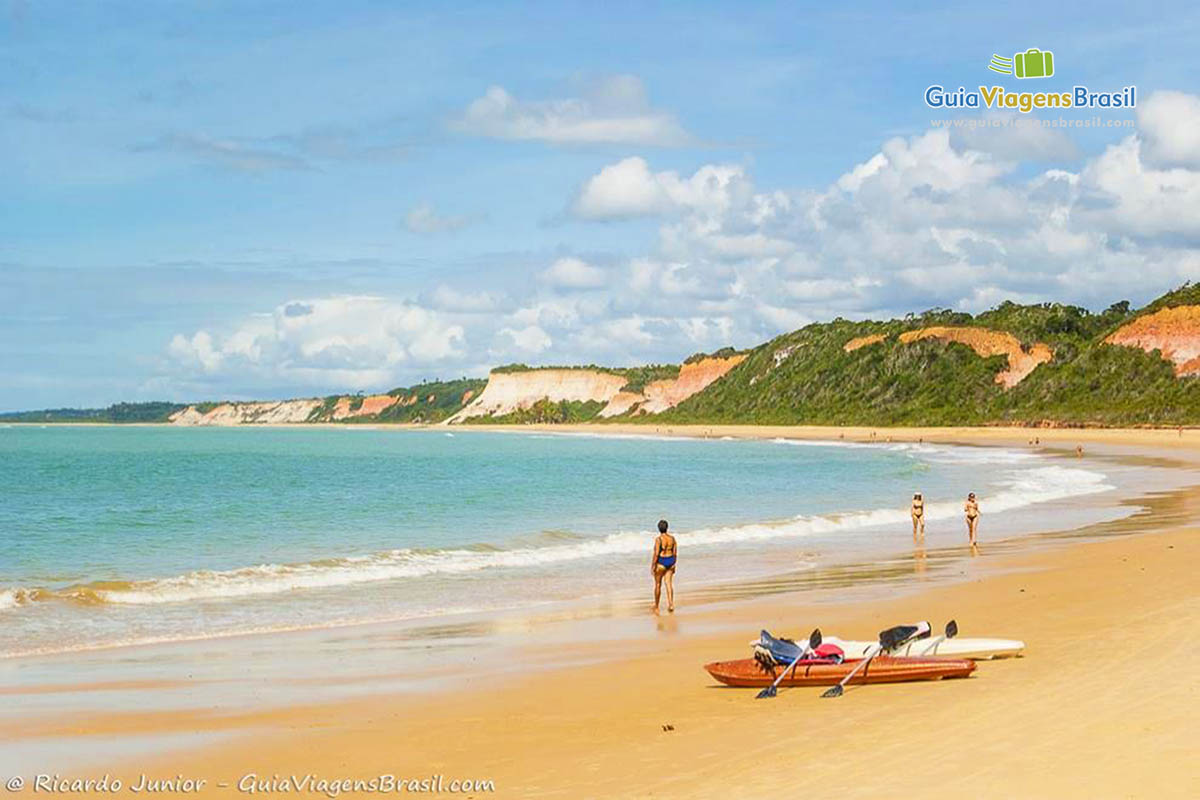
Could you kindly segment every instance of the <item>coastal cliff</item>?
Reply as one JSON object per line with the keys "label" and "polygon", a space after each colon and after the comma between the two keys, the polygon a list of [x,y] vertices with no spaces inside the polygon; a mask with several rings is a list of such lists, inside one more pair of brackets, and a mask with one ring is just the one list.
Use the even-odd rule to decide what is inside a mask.
{"label": "coastal cliff", "polygon": [[1106,343],[1139,348],[1147,352],[1158,351],[1162,358],[1172,363],[1177,376],[1188,376],[1200,374],[1200,305],[1184,305],[1159,310],[1142,316],[1123,326],[1105,339]]}
{"label": "coastal cliff", "polygon": [[323,398],[310,398],[281,401],[235,402],[195,404],[177,408],[167,415],[164,421],[180,426],[226,426],[317,423],[439,423],[457,412],[483,389],[485,381],[465,378],[455,381],[441,381],[394,389],[386,394],[357,395],[335,395]]}
{"label": "coastal cliff", "polygon": [[462,423],[473,419],[503,417],[532,407],[541,400],[550,403],[599,403],[607,406],[626,384],[628,379],[619,374],[591,369],[550,368],[516,371],[493,371],[483,392],[473,401],[447,420],[448,424]]}
{"label": "coastal cliff", "polygon": [[[724,356],[699,356],[678,367],[664,366],[646,369],[675,374],[646,381],[639,387],[638,377],[647,377],[638,370],[611,370],[596,368],[499,369],[491,373],[486,387],[478,397],[448,420],[451,424],[473,421],[526,421],[512,419],[526,412],[544,415],[578,404],[575,422],[592,416],[604,419],[662,413],[715,382],[744,359],[744,353]],[[569,421],[555,419],[537,421]]]}
{"label": "coastal cliff", "polygon": [[321,405],[321,399],[303,399],[275,402],[222,403],[204,411],[191,405],[167,417],[172,424],[182,425],[225,426],[251,424],[292,424],[306,422],[314,410]]}
{"label": "coastal cliff", "polygon": [[748,352],[746,359],[725,376],[661,415],[663,422],[858,425],[956,425],[1011,424],[1039,426],[1095,426],[1200,424],[1200,286],[1186,285],[1135,311],[1124,301],[1099,312],[1057,303],[1024,305],[1008,302],[976,315],[940,309],[887,321],[833,320],[782,335]]}

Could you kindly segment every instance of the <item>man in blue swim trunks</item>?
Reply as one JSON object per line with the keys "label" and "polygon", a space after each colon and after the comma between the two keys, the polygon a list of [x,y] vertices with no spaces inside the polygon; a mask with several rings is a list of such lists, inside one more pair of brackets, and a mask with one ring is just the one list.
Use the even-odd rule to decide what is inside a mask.
{"label": "man in blue swim trunks", "polygon": [[668,533],[668,522],[661,519],[658,523],[659,534],[655,539],[652,552],[651,571],[655,582],[654,597],[654,613],[658,615],[661,590],[664,582],[666,586],[668,608],[668,612],[672,614],[674,610],[673,593],[673,578],[675,571],[677,556],[677,543],[675,538]]}

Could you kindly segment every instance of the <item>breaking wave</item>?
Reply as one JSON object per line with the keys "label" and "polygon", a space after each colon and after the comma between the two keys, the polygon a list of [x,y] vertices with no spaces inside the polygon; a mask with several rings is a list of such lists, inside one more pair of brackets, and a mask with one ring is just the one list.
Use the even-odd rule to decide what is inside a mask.
{"label": "breaking wave", "polygon": [[[374,554],[289,564],[266,564],[223,571],[202,570],[164,579],[95,582],[56,590],[15,588],[0,589],[0,612],[38,601],[58,600],[86,605],[103,604],[139,605],[224,600],[439,575],[455,575],[490,570],[534,569],[571,561],[644,555],[650,541],[645,531],[626,531],[590,539],[554,531],[538,542],[507,549],[484,546],[438,550],[397,549]],[[776,522],[705,528],[680,533],[677,538],[685,549],[842,533],[850,534],[882,526],[906,525],[909,520],[908,508],[889,508],[800,516]],[[979,500],[984,513],[1006,511],[1038,503],[1112,490],[1103,474],[1078,468],[1047,466],[1024,469],[1014,474],[998,492]],[[952,518],[962,513],[961,501],[927,503],[926,512],[929,519]]]}
{"label": "breaking wave", "polygon": [[0,590],[0,611],[16,607],[19,603],[16,590],[10,589]]}

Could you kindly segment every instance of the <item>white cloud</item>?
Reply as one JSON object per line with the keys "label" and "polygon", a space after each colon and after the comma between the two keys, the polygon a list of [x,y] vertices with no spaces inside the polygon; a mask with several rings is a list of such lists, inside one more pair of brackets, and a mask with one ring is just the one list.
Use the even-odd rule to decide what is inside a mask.
{"label": "white cloud", "polygon": [[646,161],[639,157],[630,157],[605,167],[597,174],[584,183],[572,207],[573,214],[582,218],[598,220],[660,215],[685,211],[708,214],[721,214],[731,206],[740,187],[744,185],[744,172],[741,167],[730,165],[705,165],[688,178],[682,178],[674,171],[651,172]]}
{"label": "white cloud", "polygon": [[214,348],[211,335],[205,331],[199,331],[189,338],[181,334],[176,334],[171,341],[168,348],[171,355],[183,362],[198,366],[205,372],[212,373],[220,368],[223,355]]}
{"label": "white cloud", "polygon": [[567,289],[595,289],[602,288],[608,283],[608,275],[605,270],[574,257],[565,257],[557,260],[547,269],[540,273],[539,278],[544,282],[550,285]]}
{"label": "white cloud", "polygon": [[321,127],[264,137],[213,136],[192,132],[174,132],[132,147],[132,152],[172,154],[238,171],[256,173],[295,170],[307,171],[320,169],[324,163],[352,161],[391,161],[408,156],[408,148],[370,130],[357,130],[335,127]]}
{"label": "white cloud", "polygon": [[471,221],[469,217],[458,215],[440,215],[427,203],[422,203],[413,207],[404,218],[404,227],[410,232],[420,234],[432,234],[457,231],[469,225]]}
{"label": "white cloud", "polygon": [[1145,153],[1148,161],[1158,166],[1177,166],[1200,168],[1200,97],[1177,91],[1155,91],[1136,108],[1139,128],[1146,144]]}
{"label": "white cloud", "polygon": [[250,376],[298,385],[343,385],[351,389],[376,387],[391,382],[402,369],[456,361],[464,357],[464,329],[433,311],[407,303],[388,301],[377,297],[347,296],[287,302],[270,313],[251,316],[222,337],[202,329],[190,336],[178,334],[171,341],[167,352],[174,362],[185,369],[199,368],[208,375]]}
{"label": "white cloud", "polygon": [[135,152],[159,152],[180,154],[237,171],[260,173],[283,170],[309,170],[314,168],[304,154],[283,146],[277,142],[261,141],[233,138],[216,138],[198,134],[175,133],[133,148]]}
{"label": "white cloud", "polygon": [[[554,340],[540,327],[536,325],[529,325],[519,329],[504,327],[497,332],[500,339],[507,339],[511,342],[511,346],[522,356],[536,356],[550,347]],[[510,348],[507,352],[511,352]]]}
{"label": "white cloud", "polygon": [[980,120],[967,119],[968,126],[951,128],[951,141],[957,149],[981,152],[1009,161],[1027,161],[1050,162],[1072,161],[1079,156],[1078,148],[1065,129],[1043,126],[1040,118],[1026,117],[1010,112],[990,114]]}
{"label": "white cloud", "polygon": [[866,180],[876,175],[891,164],[883,153],[877,153],[869,160],[857,165],[839,178],[836,184],[842,191],[853,192],[858,190]]}
{"label": "white cloud", "polygon": [[1137,137],[1130,137],[1110,147],[1083,171],[1078,189],[1083,203],[1080,213],[1081,219],[1090,221],[1097,230],[1146,237],[1176,234],[1200,239],[1200,171],[1183,168],[1156,169],[1146,164],[1143,158],[1143,144]]}
{"label": "white cloud", "polygon": [[[733,336],[743,344],[757,331],[769,336],[788,320],[892,314],[938,306],[980,309],[996,298],[1045,298],[1106,305],[1124,295],[1145,299],[1149,279],[1158,292],[1196,276],[1200,235],[1200,168],[1164,167],[1147,156],[1152,132],[1161,153],[1179,164],[1189,152],[1191,138],[1177,135],[1173,141],[1153,128],[1112,144],[1076,172],[1056,166],[1027,179],[1019,166],[1024,160],[1077,155],[1059,141],[1031,135],[1007,150],[993,141],[976,140],[979,150],[944,129],[892,140],[820,191],[762,191],[742,168],[716,164],[701,165],[691,175],[655,170],[641,157],[610,163],[584,182],[571,208],[578,217],[597,220],[654,215],[661,219],[656,247],[629,262],[628,282],[632,292],[674,307],[683,299],[734,319]],[[1195,97],[1167,99],[1179,120],[1188,121]]]}
{"label": "white cloud", "polygon": [[431,296],[431,304],[433,308],[445,311],[469,313],[484,313],[493,311],[499,308],[503,302],[502,298],[494,294],[482,291],[478,292],[460,291],[443,284],[437,287]]}
{"label": "white cloud", "polygon": [[659,219],[657,240],[622,263],[604,267],[566,256],[541,269],[525,295],[492,294],[475,287],[440,285],[419,303],[375,298],[327,298],[293,301],[219,335],[213,328],[175,336],[167,350],[175,363],[195,375],[274,374],[324,387],[393,386],[417,364],[430,376],[503,362],[632,364],[671,359],[728,345],[750,346],[815,320],[892,316],[937,306],[978,311],[1005,299],[1058,300],[1101,307],[1124,297],[1139,301],[1200,275],[1200,169],[1181,164],[1188,145],[1143,131],[1115,142],[1073,171],[1056,166],[1031,174],[1021,161],[972,148],[943,129],[908,138],[893,138],[821,189],[787,190],[758,186],[746,167],[703,163],[690,172],[657,171],[639,156],[612,162],[584,182],[571,208],[578,217],[599,220],[648,215]]}
{"label": "white cloud", "polygon": [[679,145],[688,143],[691,139],[671,114],[650,107],[643,83],[635,76],[623,75],[603,79],[587,89],[580,97],[543,101],[526,101],[518,99],[501,86],[492,86],[480,97],[470,103],[462,114],[451,122],[452,129],[472,135],[515,140],[533,140],[563,145],[604,144]]}
{"label": "white cloud", "polygon": [[610,219],[663,213],[670,209],[671,201],[661,184],[650,172],[647,162],[640,157],[631,157],[605,167],[585,183],[574,205],[574,212],[579,216],[592,219]]}

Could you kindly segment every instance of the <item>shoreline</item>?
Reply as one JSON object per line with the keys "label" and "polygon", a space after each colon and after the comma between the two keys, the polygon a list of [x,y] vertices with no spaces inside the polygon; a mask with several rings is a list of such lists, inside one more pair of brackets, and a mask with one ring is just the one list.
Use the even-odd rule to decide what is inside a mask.
{"label": "shoreline", "polygon": [[1200,463],[1200,427],[1067,427],[1049,428],[1008,425],[984,426],[912,426],[709,424],[680,424],[612,422],[506,424],[382,423],[291,423],[208,426],[183,426],[170,423],[45,423],[2,423],[14,427],[51,428],[149,428],[173,430],[348,430],[383,432],[508,433],[570,434],[655,437],[752,439],[756,440],[787,439],[864,444],[919,443],[983,446],[1036,447],[1046,451],[1072,451],[1080,445],[1098,445],[1132,451],[1153,448],[1167,450],[1186,460]]}
{"label": "shoreline", "polygon": [[[179,635],[151,635],[62,647],[38,647],[0,654],[0,663],[135,651],[164,652],[175,646],[254,640],[269,637],[333,636],[338,632],[389,627],[399,631],[460,625],[504,627],[498,623],[538,626],[547,618],[626,618],[640,603],[640,581],[637,588],[611,589],[578,597],[528,604],[450,611],[347,618],[322,622],[287,622],[226,630],[217,629]],[[811,560],[801,569],[793,567],[786,553],[806,546],[803,537],[788,545],[775,544],[777,551],[749,572],[704,570],[708,573],[691,579],[681,593],[684,600],[709,606],[731,599],[838,586],[868,593],[875,584],[886,584],[905,572],[895,565],[915,558],[905,536],[896,535],[865,551],[852,549],[831,559]],[[1088,512],[1068,510],[1088,495],[1036,500],[1000,512],[1001,530],[992,529],[991,548],[1016,549],[1037,543],[1006,518],[1011,515],[1052,517],[1038,521],[1050,535],[1079,525],[1096,525],[1104,512],[1091,514],[1095,521],[1085,522]],[[510,426],[485,432],[532,436],[548,435],[629,438],[699,438],[710,431],[674,430],[658,434],[625,428],[598,432],[582,424],[562,431],[562,426]],[[964,549],[947,542],[944,530],[930,536],[930,544],[919,548],[921,567],[939,578],[947,563],[966,557]],[[1100,504],[1121,519],[1121,506],[1144,504],[1144,486],[1124,485],[1113,495],[1106,495]],[[874,508],[816,513],[812,520],[836,525],[843,514],[908,513],[901,508]],[[721,439],[781,440],[774,429],[723,429]],[[742,526],[782,528],[808,517],[791,515],[727,523],[735,529]],[[823,439],[787,436],[788,441],[839,444],[830,435]],[[1012,443],[989,442],[985,445],[1013,452]],[[1102,459],[1123,464],[1128,457],[1119,455]],[[1058,508],[1037,512],[1039,505],[1049,502]],[[880,440],[879,446],[901,443],[901,439]],[[971,447],[972,443],[948,442],[951,447]],[[883,523],[875,522],[866,526],[876,533]],[[696,557],[711,560],[711,553]]]}
{"label": "shoreline", "polygon": [[768,438],[773,431],[805,431],[816,437],[823,438],[839,432],[862,438],[869,437],[871,432],[884,432],[892,434],[933,436],[950,432],[967,432],[974,435],[991,432],[1007,436],[1034,436],[1058,438],[1084,434],[1116,435],[1167,434],[1174,436],[1200,433],[1200,425],[1181,425],[1109,426],[1084,424],[1050,426],[1003,423],[976,425],[890,425],[780,423],[678,422],[647,419],[643,422],[615,421],[592,421],[572,423],[456,423],[452,425],[442,422],[319,422],[255,423],[220,425],[184,425],[168,422],[75,422],[55,421],[37,422],[0,420],[0,426],[40,428],[135,428],[140,427],[207,430],[246,429],[363,429],[386,430],[458,430],[615,431],[626,433],[664,428],[676,431],[676,435],[702,436],[704,431],[743,431],[748,438]]}
{"label": "shoreline", "polygon": [[[399,692],[378,686],[364,697],[276,707],[129,711],[138,705],[46,719],[34,728],[0,730],[0,738],[62,739],[82,748],[102,737],[182,737],[170,751],[112,758],[112,774],[205,775],[313,771],[332,777],[388,772],[417,776],[432,772],[497,780],[498,796],[730,796],[752,788],[786,794],[799,771],[852,791],[924,790],[932,778],[980,796],[1043,796],[1120,786],[1134,786],[1128,777],[1098,769],[1085,775],[1083,752],[1068,784],[1034,764],[1037,754],[1010,725],[995,723],[994,703],[1015,703],[1025,682],[1039,696],[1051,685],[1075,698],[1059,671],[1107,692],[1094,678],[1074,671],[1074,659],[1051,640],[1058,635],[1079,642],[1093,633],[1118,647],[1120,636],[1097,621],[1106,609],[1112,627],[1161,615],[1162,591],[1175,588],[1184,612],[1171,633],[1151,633],[1165,650],[1181,650],[1196,616],[1196,589],[1187,582],[1187,563],[1196,561],[1195,532],[1151,532],[1195,515],[1200,489],[1180,490],[1178,509],[1137,520],[1142,533],[1096,542],[1058,542],[967,562],[964,574],[889,596],[821,602],[794,590],[680,608],[675,616],[629,618],[616,638],[575,644],[568,655],[536,636],[513,655],[541,667],[531,674],[496,671],[469,658],[462,688]],[[1010,663],[984,664],[971,680],[851,690],[843,700],[818,702],[795,689],[760,704],[736,690],[716,690],[699,667],[704,661],[745,656],[745,643],[763,625],[786,635],[807,635],[800,628],[819,623],[827,633],[867,638],[886,625],[921,618],[940,626],[953,614],[966,635],[1025,638],[1029,657]],[[1042,783],[1011,781],[993,795],[936,764],[920,775],[895,776],[910,759],[926,764],[931,747],[951,761],[960,758],[928,736],[927,725],[912,743],[894,742],[895,726],[873,718],[877,712],[935,720],[977,738],[992,761],[985,771],[1002,782],[1015,760],[1041,777]],[[1138,784],[1170,797],[1188,776],[1158,752],[1178,753],[1178,721],[1164,704],[1128,710],[1169,735],[1130,763],[1156,766]],[[1194,463],[1196,443],[1172,430],[1167,437],[1136,430],[1087,440],[1104,449],[1153,459],[1152,450],[1168,450],[1172,460]],[[706,426],[656,433],[641,426],[505,426],[503,430],[624,435],[728,435],[779,438],[781,429]],[[1011,446],[1025,428],[999,434],[989,429],[903,429],[882,429],[898,441]],[[1099,726],[1108,717],[1073,703],[1033,703],[1055,718],[1073,712]],[[814,439],[870,435],[867,429],[786,428]],[[949,717],[951,707],[968,707],[990,722],[987,728]],[[1122,579],[1120,596],[1095,597],[1095,586],[1114,577]],[[1116,680],[1133,701],[1141,676],[1130,661],[1131,673]],[[1188,697],[1185,677],[1159,670],[1163,684]],[[763,748],[786,762],[766,769],[749,754]],[[1042,450],[1074,449],[1075,441],[1042,435]],[[1149,575],[1130,575],[1120,566],[1133,559],[1153,568]],[[1003,701],[987,693],[992,674],[1002,677]],[[1090,603],[1086,620],[1059,617]],[[830,738],[841,743],[837,757],[822,757]],[[821,745],[814,749],[802,731],[819,729]],[[1164,562],[1153,541],[1179,551]],[[453,429],[495,431],[499,426],[468,426]],[[945,692],[947,706],[930,707]],[[572,776],[563,764],[583,764]],[[868,760],[856,750],[875,750]],[[234,793],[209,786],[214,795]]]}
{"label": "shoreline", "polygon": [[[870,426],[723,424],[680,424],[612,422],[511,424],[375,423],[296,423],[210,426],[183,426],[170,423],[14,423],[5,423],[14,427],[47,428],[150,428],[176,430],[365,430],[373,431],[466,433],[488,432],[663,436],[691,438],[725,437],[751,439],[787,438],[876,444],[920,442],[971,445],[1001,444],[1027,446],[1035,440],[1045,447],[1093,443],[1135,447],[1160,447],[1190,452],[1200,450],[1200,427],[1109,427],[1047,428],[1004,425],[988,426]],[[1200,452],[1195,452],[1194,459],[1200,461]]]}

